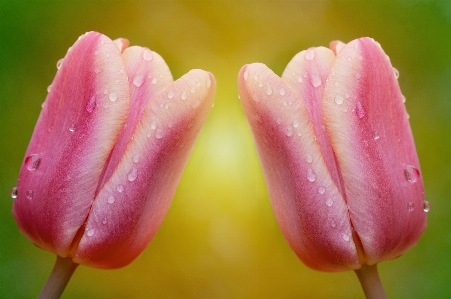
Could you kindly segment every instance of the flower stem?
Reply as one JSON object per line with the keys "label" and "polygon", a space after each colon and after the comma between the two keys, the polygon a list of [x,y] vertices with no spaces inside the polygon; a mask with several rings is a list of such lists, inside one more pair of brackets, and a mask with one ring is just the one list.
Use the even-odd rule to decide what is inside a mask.
{"label": "flower stem", "polygon": [[368,299],[387,299],[387,296],[385,292],[379,277],[377,269],[377,264],[372,265],[368,265],[364,264],[360,269],[355,270],[366,297]]}
{"label": "flower stem", "polygon": [[60,297],[64,290],[71,277],[78,265],[79,264],[74,263],[70,257],[64,258],[57,256],[56,262],[52,271],[44,286],[39,294],[38,299],[55,299]]}

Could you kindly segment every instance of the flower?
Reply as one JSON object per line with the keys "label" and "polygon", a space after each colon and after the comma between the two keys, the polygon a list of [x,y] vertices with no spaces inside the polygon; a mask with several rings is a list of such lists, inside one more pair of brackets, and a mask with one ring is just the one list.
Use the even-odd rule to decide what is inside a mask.
{"label": "flower", "polygon": [[291,248],[305,264],[314,269],[325,271],[339,271],[355,269],[397,257],[415,245],[426,226],[424,192],[419,163],[402,94],[397,81],[399,74],[392,66],[388,57],[377,42],[369,38],[360,38],[349,43],[331,42],[331,49],[319,47],[300,52],[291,61],[280,78],[264,65],[257,63],[244,66],[239,73],[239,94],[256,143],[273,209],[279,225]]}
{"label": "flower", "polygon": [[129,47],[126,39],[111,40],[98,32],[89,32],[82,36],[68,51],[67,55],[57,63],[58,71],[52,84],[35,128],[20,171],[16,197],[13,206],[13,214],[22,232],[39,247],[63,257],[72,257],[73,262],[99,268],[115,268],[127,265],[138,256],[151,240],[164,218],[196,138],[211,108],[215,92],[215,80],[212,74],[199,70],[192,70],[174,82],[168,66],[158,54],[142,47]]}

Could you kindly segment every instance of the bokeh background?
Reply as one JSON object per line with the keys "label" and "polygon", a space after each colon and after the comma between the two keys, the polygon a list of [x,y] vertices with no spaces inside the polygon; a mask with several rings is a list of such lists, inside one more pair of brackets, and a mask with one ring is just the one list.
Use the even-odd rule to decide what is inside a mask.
{"label": "bokeh background", "polygon": [[56,63],[82,33],[93,30],[101,32],[112,38],[127,37],[133,45],[147,46],[164,57],[176,79],[194,67],[214,72],[218,85],[215,105],[191,156],[166,219],[148,248],[129,266],[116,270],[100,270],[79,266],[62,298],[365,298],[354,272],[324,273],[309,269],[298,260],[284,240],[274,219],[253,141],[237,96],[237,73],[243,64],[262,61],[280,75],[288,61],[298,52],[312,46],[327,46],[330,40],[339,39],[346,42],[362,36],[370,36],[379,41],[401,75],[399,81],[404,94],[422,168],[427,198],[433,207],[428,215],[428,227],[417,246],[398,259],[380,264],[379,269],[382,281],[390,298],[451,298],[451,49],[451,1],[159,1],[0,1],[0,298],[33,298],[38,294],[52,268],[55,257],[33,246],[18,230],[11,213],[10,189],[16,185],[19,168],[40,109],[56,70]]}

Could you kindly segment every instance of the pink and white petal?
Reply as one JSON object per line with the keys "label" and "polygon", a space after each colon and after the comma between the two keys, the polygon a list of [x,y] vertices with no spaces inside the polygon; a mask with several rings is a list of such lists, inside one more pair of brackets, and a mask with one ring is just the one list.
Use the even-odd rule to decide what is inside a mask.
{"label": "pink and white petal", "polygon": [[390,61],[378,44],[369,38],[362,38],[349,43],[339,52],[333,68],[335,72],[330,76],[324,92],[323,110],[327,130],[341,170],[352,223],[361,242],[369,265],[397,257],[415,244],[426,226],[426,218],[422,208],[424,196],[420,167],[402,95]]}
{"label": "pink and white petal", "polygon": [[146,106],[160,93],[169,87],[173,82],[173,77],[166,63],[160,55],[144,47],[133,46],[125,50],[122,54],[128,79],[130,91],[130,110],[125,124],[102,175],[101,181],[99,185],[99,189],[103,187],[104,183],[111,177],[123,155],[135,130],[137,125],[141,118]]}
{"label": "pink and white petal", "polygon": [[334,154],[324,124],[322,109],[322,100],[324,88],[331,70],[332,65],[335,60],[335,55],[330,49],[323,47],[316,47],[298,53],[288,64],[282,75],[282,79],[298,96],[304,103],[308,110],[309,118],[312,123],[316,138],[329,171],[335,183],[343,194],[343,190],[341,183],[341,179]]}
{"label": "pink and white petal", "polygon": [[124,38],[118,38],[113,41],[119,49],[119,50],[122,54],[126,48],[127,49],[129,46],[129,40]]}
{"label": "pink and white petal", "polygon": [[329,173],[317,142],[307,106],[287,84],[263,64],[251,64],[243,67],[240,72],[238,82],[241,101],[253,134],[262,165],[273,209],[284,236],[294,251],[304,263],[315,269],[326,271],[336,271],[360,268],[359,259],[352,237],[352,232],[346,204],[338,188]]}
{"label": "pink and white petal", "polygon": [[193,70],[176,81],[147,105],[127,147],[125,153],[116,170],[95,199],[92,211],[86,225],[86,231],[81,240],[74,258],[75,262],[101,268],[115,268],[125,266],[138,256],[151,240],[165,217],[183,170],[195,141],[212,106],[215,93],[215,80],[212,74],[199,70]]}
{"label": "pink and white petal", "polygon": [[[22,232],[26,235],[38,246],[62,256],[67,256],[69,248],[76,234],[88,215],[102,169],[121,130],[128,112],[129,100],[129,90],[122,60],[117,46],[107,37],[95,32],[89,32],[82,36],[69,50],[56,75],[36,125],[20,172],[18,186],[19,194],[13,205],[13,213]],[[114,82],[120,77],[120,83]]]}

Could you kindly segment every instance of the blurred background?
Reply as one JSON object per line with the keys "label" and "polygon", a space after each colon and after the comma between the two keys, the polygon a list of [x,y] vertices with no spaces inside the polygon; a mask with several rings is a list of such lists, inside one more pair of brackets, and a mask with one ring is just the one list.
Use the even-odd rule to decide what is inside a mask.
{"label": "blurred background", "polygon": [[162,55],[176,79],[194,67],[214,72],[218,84],[215,105],[191,156],[166,219],[148,248],[129,266],[116,270],[101,270],[79,266],[62,298],[365,298],[354,272],[324,273],[309,269],[298,260],[282,236],[273,216],[259,162],[249,129],[237,96],[237,73],[245,63],[263,62],[280,75],[288,62],[298,52],[312,46],[327,46],[331,40],[348,41],[368,35],[378,40],[401,75],[399,80],[406,102],[422,168],[427,199],[433,207],[428,215],[428,227],[417,246],[399,258],[379,265],[380,276],[390,298],[451,298],[451,104],[451,2],[447,1],[102,1],[0,1],[0,298],[35,298],[52,269],[56,257],[37,248],[19,232],[11,213],[12,201],[8,193],[16,184],[20,165],[50,83],[56,72],[56,63],[83,32],[96,30],[112,38],[125,37],[134,45],[146,46]]}

